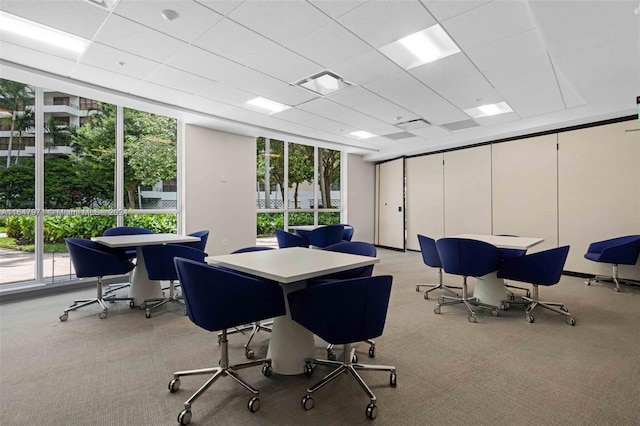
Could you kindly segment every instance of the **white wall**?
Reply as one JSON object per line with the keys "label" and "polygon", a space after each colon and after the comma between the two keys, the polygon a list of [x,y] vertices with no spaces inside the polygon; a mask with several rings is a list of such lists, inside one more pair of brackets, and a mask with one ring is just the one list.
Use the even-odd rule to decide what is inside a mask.
{"label": "white wall", "polygon": [[346,158],[347,162],[346,191],[345,197],[346,205],[346,222],[350,224],[354,227],[354,232],[353,241],[361,241],[373,243],[374,239],[374,217],[375,197],[374,186],[375,178],[375,164],[363,160],[361,155],[347,154]]}
{"label": "white wall", "polygon": [[185,215],[185,232],[192,232],[207,228],[210,232],[206,250],[209,255],[229,253],[237,248],[256,245],[256,202],[255,183],[256,177],[255,138],[232,134],[185,124],[184,133],[183,172],[183,199]]}
{"label": "white wall", "polygon": [[414,250],[420,250],[417,233],[435,239],[444,237],[444,158],[442,153],[432,155],[415,157],[406,159],[406,217],[407,239],[407,249]]}

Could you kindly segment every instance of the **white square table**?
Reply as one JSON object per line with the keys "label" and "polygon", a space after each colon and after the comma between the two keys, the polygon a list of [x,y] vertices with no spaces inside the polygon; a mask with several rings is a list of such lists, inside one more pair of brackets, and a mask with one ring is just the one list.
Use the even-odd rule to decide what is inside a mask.
{"label": "white square table", "polygon": [[380,258],[298,247],[259,251],[206,257],[205,261],[211,265],[224,267],[263,278],[279,282],[283,289],[285,299],[286,315],[275,318],[269,343],[267,357],[272,359],[272,367],[274,372],[285,375],[304,374],[305,358],[315,358],[315,344],[313,334],[308,330],[291,319],[287,297],[288,293],[305,287],[308,279],[379,263]]}
{"label": "white square table", "polygon": [[[504,281],[497,276],[497,270],[484,276],[477,278],[476,284],[474,289],[473,296],[479,301],[493,306],[500,307],[501,303],[508,299]],[[477,234],[459,234],[451,237],[454,238],[460,238],[477,240],[489,243],[499,248],[510,249],[518,249],[523,250],[528,249],[544,241],[544,238],[532,237],[500,236]]]}
{"label": "white square table", "polygon": [[160,281],[152,280],[149,279],[141,246],[174,243],[179,243],[200,241],[200,237],[163,233],[156,234],[144,234],[122,235],[92,237],[91,240],[97,243],[113,248],[136,246],[136,266],[132,272],[130,291],[129,297],[133,298],[134,305],[139,305],[143,300],[150,299],[162,299],[162,289]]}

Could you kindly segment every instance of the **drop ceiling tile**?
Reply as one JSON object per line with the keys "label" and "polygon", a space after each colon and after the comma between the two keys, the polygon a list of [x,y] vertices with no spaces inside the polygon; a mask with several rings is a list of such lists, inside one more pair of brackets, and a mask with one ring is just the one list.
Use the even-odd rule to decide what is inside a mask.
{"label": "drop ceiling tile", "polygon": [[304,122],[308,120],[312,120],[318,116],[311,113],[301,110],[297,108],[290,108],[279,113],[279,118],[287,121],[300,123]]}
{"label": "drop ceiling tile", "polygon": [[137,78],[144,79],[154,71],[160,67],[160,63],[140,57],[136,55],[94,42],[89,47],[86,52],[82,55],[81,63],[96,67]]}
{"label": "drop ceiling tile", "polygon": [[188,106],[193,96],[192,94],[158,85],[148,82],[144,82],[137,87],[133,92],[135,95],[172,105],[188,108]]}
{"label": "drop ceiling tile", "polygon": [[77,64],[70,75],[70,77],[111,90],[117,88],[118,91],[126,93],[134,93],[135,89],[142,83],[139,79],[131,77],[118,73],[85,64]]}
{"label": "drop ceiling tile", "polygon": [[535,25],[529,10],[528,1],[492,1],[441,22],[441,24],[462,50],[466,50],[502,39],[524,31],[534,29]]}
{"label": "drop ceiling tile", "polygon": [[229,18],[249,28],[282,45],[286,45],[307,35],[331,21],[329,17],[307,2],[273,0],[269,1],[246,1],[229,14]]}
{"label": "drop ceiling tile", "polygon": [[[64,59],[75,61],[81,56],[81,53],[73,51],[60,47],[52,45],[44,41],[25,37],[8,31],[4,31],[0,27],[0,41],[15,46],[19,46],[25,49],[39,52]],[[48,63],[38,64],[37,68],[46,68]],[[0,52],[2,58],[5,57],[4,52]]]}
{"label": "drop ceiling tile", "polygon": [[276,49],[278,45],[255,32],[240,25],[228,19],[223,19],[192,43],[194,45],[221,56],[239,63],[245,63],[246,60],[255,56],[263,56],[272,50]]}
{"label": "drop ceiling tile", "polygon": [[142,25],[116,15],[110,15],[94,41],[147,58],[161,63],[167,61],[171,56],[187,47],[186,43]]}
{"label": "drop ceiling tile", "polygon": [[[145,1],[133,0],[120,0],[114,10],[116,14],[186,42],[191,42],[197,38],[223,18],[223,16],[195,2],[180,0]],[[178,13],[179,17],[171,22],[162,17],[162,11],[168,9]]]}
{"label": "drop ceiling tile", "polygon": [[276,90],[265,93],[263,97],[291,106],[295,106],[309,101],[318,97],[318,95],[297,86],[286,85]]}
{"label": "drop ceiling tile", "polygon": [[545,47],[537,31],[533,30],[525,32],[468,50],[467,54],[492,85],[497,88],[507,85],[512,85],[520,81],[539,78],[543,76],[550,78],[554,78],[553,70]]}
{"label": "drop ceiling tile", "polygon": [[337,18],[363,4],[367,1],[365,0],[309,0],[309,2],[328,15],[332,18]]}
{"label": "drop ceiling tile", "polygon": [[277,46],[267,52],[247,58],[245,64],[254,69],[264,73],[280,80],[291,83],[296,82],[304,78],[323,70],[323,67],[288,49],[280,46]]}
{"label": "drop ceiling tile", "polygon": [[425,5],[429,11],[439,22],[470,10],[489,2],[489,0],[460,0],[454,1],[432,0],[419,0]]}
{"label": "drop ceiling tile", "polygon": [[244,67],[236,63],[200,48],[193,46],[188,46],[169,59],[166,64],[175,68],[183,70],[203,77],[212,80],[221,80],[220,76],[235,72]]}
{"label": "drop ceiling tile", "polygon": [[450,133],[449,131],[439,126],[430,126],[425,128],[412,130],[412,133],[427,139],[431,139],[449,135]]}
{"label": "drop ceiling tile", "polygon": [[474,119],[477,123],[481,125],[486,127],[495,125],[514,121],[520,118],[514,111],[510,113],[506,113],[493,116],[483,117]]}
{"label": "drop ceiling tile", "polygon": [[361,55],[350,58],[346,58],[338,63],[332,64],[332,70],[341,75],[344,79],[357,85],[363,85],[367,83],[385,78],[404,71],[399,66],[376,50],[371,50]]}
{"label": "drop ceiling tile", "polygon": [[434,62],[413,68],[409,72],[435,92],[459,108],[464,109],[475,107],[479,105],[499,102],[503,100],[499,94],[484,76],[464,54],[455,54]]}
{"label": "drop ceiling tile", "polygon": [[500,87],[498,90],[516,113],[522,118],[530,117],[557,111],[564,110],[565,106],[563,102],[557,82],[553,79],[546,78],[543,76],[539,79],[522,81],[513,85]]}
{"label": "drop ceiling tile", "polygon": [[199,96],[193,96],[189,103],[189,109],[206,114],[216,115],[220,115],[229,110],[233,107],[225,103],[219,102],[211,99],[207,99],[203,97]]}
{"label": "drop ceiling tile", "polygon": [[0,2],[0,10],[55,28],[59,29],[90,40],[94,37],[101,24],[107,17],[109,12],[93,5],[87,2],[74,0],[58,1],[4,0]]}
{"label": "drop ceiling tile", "polygon": [[331,22],[326,25],[302,38],[287,44],[286,47],[315,62],[327,68],[335,68],[331,65],[336,65],[343,61],[363,54],[369,51],[370,47],[358,38],[335,22]]}
{"label": "drop ceiling tile", "polygon": [[225,16],[231,12],[245,0],[194,0],[198,3],[212,10],[217,12],[222,15]]}
{"label": "drop ceiling tile", "polygon": [[39,68],[51,73],[63,76],[69,76],[76,64],[76,61],[67,59],[48,53],[36,51],[25,47],[2,41],[0,41],[0,50],[3,60],[9,61],[38,69]]}
{"label": "drop ceiling tile", "polygon": [[416,1],[371,1],[353,10],[338,18],[339,23],[377,49],[387,44],[395,41],[408,35],[425,29],[435,24],[435,20],[422,4]]}

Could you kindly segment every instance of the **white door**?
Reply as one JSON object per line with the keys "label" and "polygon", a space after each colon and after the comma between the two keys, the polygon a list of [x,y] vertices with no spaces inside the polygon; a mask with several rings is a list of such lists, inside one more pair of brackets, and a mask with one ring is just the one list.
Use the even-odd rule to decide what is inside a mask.
{"label": "white door", "polygon": [[382,246],[404,250],[405,246],[404,199],[404,158],[399,159],[379,164],[376,166],[377,178],[377,201],[376,240],[377,244]]}

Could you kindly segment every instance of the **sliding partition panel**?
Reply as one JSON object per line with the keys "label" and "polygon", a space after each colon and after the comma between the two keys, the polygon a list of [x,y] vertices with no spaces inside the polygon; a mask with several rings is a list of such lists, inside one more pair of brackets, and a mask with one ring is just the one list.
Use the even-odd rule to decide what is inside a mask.
{"label": "sliding partition panel", "polygon": [[[629,234],[640,234],[640,130],[640,126],[637,120],[623,122],[560,133],[558,134],[559,146],[559,245],[571,244],[571,249],[565,266],[565,270],[596,274],[611,275],[611,266],[588,261],[583,256],[591,242]],[[630,266],[620,265],[620,277],[640,279],[640,265]]]}
{"label": "sliding partition panel", "polygon": [[557,134],[548,135],[492,145],[492,154],[493,233],[537,237],[543,237],[546,241],[534,247],[531,251],[540,251],[558,246],[557,205]]}
{"label": "sliding partition panel", "polygon": [[404,197],[404,158],[394,160],[379,164],[377,170],[378,183],[377,200],[377,224],[376,228],[377,232],[376,240],[379,245],[392,248],[405,249]]}
{"label": "sliding partition panel", "polygon": [[444,153],[444,235],[450,236],[462,233],[492,234],[491,193],[491,145],[486,145],[477,147]]}
{"label": "sliding partition panel", "polygon": [[407,249],[414,250],[421,250],[416,235],[421,234],[436,239],[444,236],[444,222],[443,153],[410,158],[406,160],[406,224],[407,232]]}

